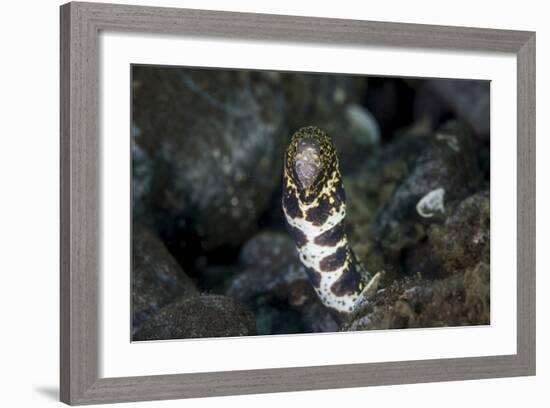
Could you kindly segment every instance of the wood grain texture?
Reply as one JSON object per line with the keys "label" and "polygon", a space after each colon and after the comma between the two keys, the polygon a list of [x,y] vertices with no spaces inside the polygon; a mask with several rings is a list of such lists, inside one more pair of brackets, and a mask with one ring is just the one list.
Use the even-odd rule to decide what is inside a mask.
{"label": "wood grain texture", "polygon": [[518,339],[517,346],[517,352],[522,358],[522,362],[528,366],[535,373],[536,328],[535,330],[536,312],[536,267],[535,263],[536,255],[535,237],[536,233],[536,162],[535,115],[536,93],[535,34],[533,34],[517,53],[517,127],[517,232],[518,236],[517,251],[517,267],[518,273],[517,282],[517,307],[518,311],[517,330]]}
{"label": "wood grain texture", "polygon": [[70,220],[68,216],[70,204],[70,165],[70,129],[69,118],[70,94],[69,90],[70,80],[70,30],[71,24],[68,6],[60,9],[61,30],[60,35],[60,218],[61,222],[60,229],[60,351],[60,397],[62,401],[70,401],[70,329],[70,266],[69,262],[71,250],[70,241]]}
{"label": "wood grain texture", "polygon": [[61,339],[61,398],[67,402],[77,402],[98,379],[98,289],[99,267],[99,185],[98,88],[97,29],[86,10],[78,6],[68,5],[61,8],[62,39],[61,62],[62,99],[61,104],[61,248]]}
{"label": "wood grain texture", "polygon": [[280,41],[357,45],[362,46],[366,45],[465,50],[475,50],[493,52],[517,52],[530,37],[530,32],[415,24],[378,22],[344,19],[334,19],[265,14],[259,14],[171,8],[141,7],[109,4],[73,3],[80,9],[85,10],[91,20],[94,20],[100,29],[197,36]]}
{"label": "wood grain texture", "polygon": [[[61,400],[69,404],[85,404],[290,391],[530,375],[535,374],[535,35],[531,32],[333,19],[86,3],[70,3],[61,7],[61,114],[60,118],[61,224],[61,255],[60,366]],[[99,378],[98,371],[99,226],[100,162],[98,124],[98,35],[101,30],[290,42],[303,42],[360,46],[367,45],[515,53],[518,61],[518,216],[517,355],[504,356],[290,368],[119,378]]]}

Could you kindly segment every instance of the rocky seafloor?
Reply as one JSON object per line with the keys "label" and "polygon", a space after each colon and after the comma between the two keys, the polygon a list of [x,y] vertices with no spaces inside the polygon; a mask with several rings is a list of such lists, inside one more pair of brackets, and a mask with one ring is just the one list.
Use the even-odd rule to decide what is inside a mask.
{"label": "rocky seafloor", "polygon": [[[353,76],[132,66],[132,340],[144,340],[405,328],[477,325],[490,323],[489,83],[483,81],[407,79]],[[322,127],[333,139],[339,156],[347,199],[347,233],[355,253],[370,271],[386,271],[378,292],[345,322],[339,325],[316,297],[285,226],[281,205],[283,154],[293,132],[306,125]]]}

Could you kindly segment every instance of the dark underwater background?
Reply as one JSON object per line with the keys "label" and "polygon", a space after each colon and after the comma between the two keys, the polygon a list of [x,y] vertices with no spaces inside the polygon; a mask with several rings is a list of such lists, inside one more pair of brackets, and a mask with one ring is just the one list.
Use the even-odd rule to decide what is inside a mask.
{"label": "dark underwater background", "polygon": [[[489,81],[404,78],[132,65],[132,340],[145,340],[410,328],[490,324],[490,85]],[[387,271],[377,295],[346,323],[340,326],[317,299],[285,227],[281,203],[283,154],[293,132],[306,125],[319,126],[333,138],[339,157],[347,199],[347,236],[356,254],[371,272]],[[430,192],[443,190],[443,207],[425,199]]]}

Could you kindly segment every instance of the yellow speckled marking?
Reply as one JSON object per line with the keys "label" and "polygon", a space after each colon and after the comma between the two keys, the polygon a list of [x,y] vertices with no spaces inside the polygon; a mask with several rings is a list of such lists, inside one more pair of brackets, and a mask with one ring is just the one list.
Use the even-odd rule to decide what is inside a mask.
{"label": "yellow speckled marking", "polygon": [[[358,262],[350,248],[344,231],[341,239],[315,243],[314,240],[344,222],[346,208],[343,193],[342,179],[339,169],[338,159],[331,138],[319,128],[311,126],[298,130],[293,136],[286,153],[283,188],[287,188],[285,193],[292,193],[303,216],[291,217],[283,204],[284,213],[288,224],[302,233],[307,241],[298,247],[302,263],[314,273],[318,283],[314,288],[325,306],[344,314],[352,312],[363,299],[364,291],[375,289],[380,278],[379,273],[373,278]],[[302,156],[296,153],[298,145],[303,138],[313,138],[319,146],[320,173],[307,189],[298,181],[295,171],[295,162]],[[346,248],[344,264],[331,271],[321,269],[321,261],[326,258],[336,256],[337,249]],[[308,213],[314,218],[318,216],[317,223],[308,220]],[[335,284],[340,285],[338,290],[333,289]],[[325,266],[334,261],[334,258]]]}

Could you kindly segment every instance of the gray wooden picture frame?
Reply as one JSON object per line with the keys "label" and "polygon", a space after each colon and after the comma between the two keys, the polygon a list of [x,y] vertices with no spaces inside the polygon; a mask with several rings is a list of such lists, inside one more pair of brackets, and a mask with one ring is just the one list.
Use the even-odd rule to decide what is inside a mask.
{"label": "gray wooden picture frame", "polygon": [[[287,16],[89,3],[69,3],[61,7],[61,89],[60,129],[61,133],[60,191],[61,232],[60,381],[61,401],[70,404],[86,404],[306,390],[533,375],[535,371],[535,33],[531,32]],[[359,364],[117,378],[100,378],[98,374],[99,229],[99,173],[100,157],[98,129],[99,89],[98,36],[101,30],[172,34],[192,36],[352,45],[357,46],[371,45],[513,53],[517,56],[517,334],[517,353],[513,355]]]}

